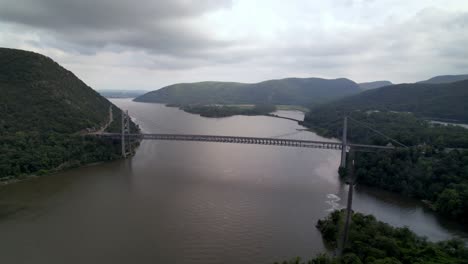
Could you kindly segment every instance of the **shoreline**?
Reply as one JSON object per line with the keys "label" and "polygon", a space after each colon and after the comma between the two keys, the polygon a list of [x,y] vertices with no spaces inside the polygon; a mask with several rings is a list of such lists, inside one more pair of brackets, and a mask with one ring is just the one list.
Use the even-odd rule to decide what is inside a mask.
{"label": "shoreline", "polygon": [[[14,184],[34,179],[45,177],[52,175],[69,170],[75,169],[95,166],[119,160],[127,159],[119,156],[119,158],[103,161],[99,161],[83,164],[75,165],[78,163],[72,161],[63,163],[56,167],[43,174],[34,173],[34,174],[21,175],[16,177],[10,176],[4,178],[9,178],[5,180],[0,179],[0,188]],[[127,158],[133,157],[136,153],[136,149],[139,147],[141,140],[139,140],[138,145],[133,148],[129,153],[130,154]],[[69,164],[69,166],[65,165]]]}
{"label": "shoreline", "polygon": [[66,171],[79,168],[90,167],[118,160],[120,159],[113,159],[115,160],[103,161],[95,162],[76,166],[72,166],[60,168],[65,164],[62,164],[57,167],[52,169],[48,172],[43,174],[36,174],[38,173],[32,174],[22,175],[18,177],[13,177],[10,179],[4,180],[0,180],[0,188],[14,184],[22,182],[40,178],[49,176]]}

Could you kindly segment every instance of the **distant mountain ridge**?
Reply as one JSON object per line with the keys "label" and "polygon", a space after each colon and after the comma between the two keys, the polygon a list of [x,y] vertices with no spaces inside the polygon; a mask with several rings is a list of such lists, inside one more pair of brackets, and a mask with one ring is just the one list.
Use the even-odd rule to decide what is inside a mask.
{"label": "distant mountain ridge", "polygon": [[431,78],[427,80],[418,82],[419,83],[430,83],[435,84],[448,83],[460,81],[464,80],[468,80],[468,74],[463,74],[465,75],[446,75],[436,76]]}
{"label": "distant mountain ridge", "polygon": [[393,85],[393,83],[389,81],[374,81],[372,82],[368,82],[360,83],[358,84],[361,89],[364,90],[376,89],[381,87]]}
{"label": "distant mountain ridge", "polygon": [[307,105],[321,103],[358,93],[360,89],[356,83],[348,79],[343,78],[330,80],[318,78],[285,78],[287,79],[271,80],[252,84],[229,82],[211,82],[185,83],[170,85],[143,95],[134,99],[134,101],[141,102],[165,103],[174,104],[274,104]]}

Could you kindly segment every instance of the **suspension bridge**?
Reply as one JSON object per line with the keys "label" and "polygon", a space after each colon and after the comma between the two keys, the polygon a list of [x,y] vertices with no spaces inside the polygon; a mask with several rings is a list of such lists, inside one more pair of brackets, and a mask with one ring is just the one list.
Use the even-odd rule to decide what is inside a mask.
{"label": "suspension bridge", "polygon": [[127,111],[122,111],[122,126],[121,133],[111,133],[101,132],[93,134],[101,137],[121,139],[122,155],[125,159],[129,154],[129,149],[128,142],[132,140],[149,140],[172,141],[187,141],[210,142],[242,144],[267,145],[289,147],[310,148],[323,149],[340,150],[342,154],[341,157],[340,167],[346,167],[347,154],[351,148],[354,150],[374,150],[378,149],[385,150],[393,150],[397,148],[391,144],[383,146],[381,145],[357,144],[347,142],[347,128],[348,118],[344,117],[343,130],[343,137],[341,142],[304,140],[261,137],[222,136],[218,135],[175,134],[143,133],[130,133],[130,118]]}
{"label": "suspension bridge", "polygon": [[[347,169],[348,178],[347,182],[349,185],[348,196],[344,228],[338,254],[341,255],[345,244],[346,244],[352,212],[353,187],[355,183],[353,176],[354,166],[354,152],[358,151],[381,150],[394,150],[398,148],[391,144],[384,146],[379,145],[357,144],[350,143],[347,139],[348,127],[348,117],[344,116],[342,138],[341,142],[319,141],[273,138],[257,137],[222,136],[216,135],[171,134],[135,133],[130,133],[130,118],[127,111],[122,111],[122,124],[121,133],[106,133],[101,131],[92,134],[101,137],[111,138],[121,140],[122,155],[125,159],[129,155],[130,149],[128,142],[132,140],[151,140],[174,141],[187,141],[210,142],[244,144],[266,145],[292,147],[341,150],[341,158],[340,167]],[[406,148],[407,146],[393,139],[365,124],[353,119],[357,123],[388,139],[388,140]],[[347,159],[351,160],[347,167]],[[349,158],[346,156],[350,154]]]}

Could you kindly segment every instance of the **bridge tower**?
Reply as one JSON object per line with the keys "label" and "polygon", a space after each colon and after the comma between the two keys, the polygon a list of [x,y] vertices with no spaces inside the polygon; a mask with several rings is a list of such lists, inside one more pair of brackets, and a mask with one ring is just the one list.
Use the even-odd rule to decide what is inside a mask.
{"label": "bridge tower", "polygon": [[128,110],[126,111],[122,110],[122,115],[121,113],[122,118],[121,122],[122,126],[121,135],[121,139],[122,157],[125,158],[126,158],[127,154],[127,151],[125,139],[125,134],[129,134],[130,130],[129,118],[128,114]]}
{"label": "bridge tower", "polygon": [[348,149],[347,142],[347,124],[348,118],[346,115],[344,118],[343,128],[342,139],[342,143],[341,160],[340,167],[343,168],[347,167],[346,166],[346,157]]}

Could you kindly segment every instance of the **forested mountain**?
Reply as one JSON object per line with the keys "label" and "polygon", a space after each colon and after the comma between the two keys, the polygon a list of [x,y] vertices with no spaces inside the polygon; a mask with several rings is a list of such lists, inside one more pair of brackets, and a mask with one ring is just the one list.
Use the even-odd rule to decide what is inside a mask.
{"label": "forested mountain", "polygon": [[393,85],[393,83],[389,81],[373,81],[375,82],[370,82],[360,83],[358,84],[361,89],[364,90],[369,90],[379,88],[381,87]]}
{"label": "forested mountain", "polygon": [[[95,130],[103,126],[108,122],[111,103],[81,81],[71,72],[65,69],[49,58],[36,53],[19,50],[0,48],[0,135],[1,139],[0,150],[0,178],[16,176],[33,173],[42,173],[60,166],[64,167],[117,158],[118,148],[111,142],[81,136],[84,131]],[[120,120],[120,113],[117,107],[113,106],[114,120]]]}
{"label": "forested mountain", "polygon": [[329,111],[329,110],[346,112],[353,110],[384,110],[406,112],[411,112],[421,117],[448,120],[468,121],[468,80],[458,82],[443,84],[427,84],[423,83],[411,84],[402,84],[384,87],[363,92],[357,95],[351,96],[334,102],[325,106],[319,111]]}
{"label": "forested mountain", "polygon": [[68,71],[49,58],[35,53],[25,51],[8,49],[0,49],[0,103],[2,115],[0,117],[0,132],[7,132],[29,131],[48,132],[73,133],[86,128],[98,127],[104,124],[108,117],[110,102],[89,87],[76,77],[72,72]]}
{"label": "forested mountain", "polygon": [[436,76],[427,80],[418,82],[419,83],[430,83],[434,84],[447,83],[455,82],[464,80],[468,80],[468,74],[464,74],[466,75],[446,75]]}
{"label": "forested mountain", "polygon": [[307,105],[321,103],[349,95],[358,93],[360,90],[359,86],[354,82],[344,78],[331,80],[316,78],[288,78],[279,80],[271,80],[253,84],[225,82],[207,82],[176,84],[159,89],[148,93],[135,99],[135,101],[142,102],[150,102],[176,104],[184,105],[191,104],[277,104],[300,105]]}

